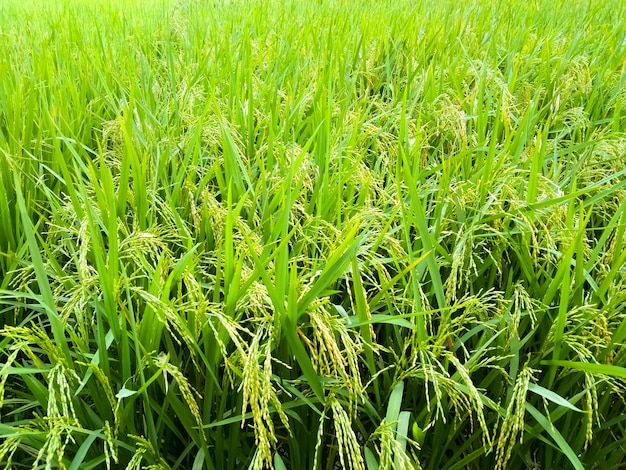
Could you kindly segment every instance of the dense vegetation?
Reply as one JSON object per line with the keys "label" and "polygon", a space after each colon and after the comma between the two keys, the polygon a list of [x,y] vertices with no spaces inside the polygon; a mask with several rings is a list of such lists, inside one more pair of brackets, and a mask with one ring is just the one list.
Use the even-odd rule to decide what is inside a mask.
{"label": "dense vegetation", "polygon": [[503,1],[359,0],[159,1],[5,0],[0,7],[0,468],[305,469],[624,468],[626,463],[626,2],[569,0]]}

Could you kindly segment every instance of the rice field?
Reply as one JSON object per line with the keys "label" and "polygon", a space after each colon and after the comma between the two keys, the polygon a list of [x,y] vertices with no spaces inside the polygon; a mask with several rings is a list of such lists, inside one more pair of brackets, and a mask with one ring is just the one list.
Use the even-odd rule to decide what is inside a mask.
{"label": "rice field", "polygon": [[0,469],[279,469],[618,469],[626,466],[626,2],[568,0],[380,0],[111,0],[5,0],[0,3]]}

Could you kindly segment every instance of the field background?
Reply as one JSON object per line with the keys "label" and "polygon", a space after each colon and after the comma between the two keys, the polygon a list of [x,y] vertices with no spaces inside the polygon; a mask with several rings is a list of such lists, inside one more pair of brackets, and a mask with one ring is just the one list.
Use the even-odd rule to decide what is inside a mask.
{"label": "field background", "polygon": [[626,468],[626,3],[619,1],[362,1],[158,1],[4,0],[0,7],[0,468],[301,469]]}

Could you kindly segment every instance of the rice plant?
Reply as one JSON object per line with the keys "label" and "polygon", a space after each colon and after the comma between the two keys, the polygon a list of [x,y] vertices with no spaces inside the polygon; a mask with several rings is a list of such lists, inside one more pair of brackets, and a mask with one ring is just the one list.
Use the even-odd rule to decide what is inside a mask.
{"label": "rice plant", "polygon": [[9,0],[0,3],[0,469],[333,469],[624,468],[626,462],[626,12],[621,1],[431,1],[164,0],[108,2]]}

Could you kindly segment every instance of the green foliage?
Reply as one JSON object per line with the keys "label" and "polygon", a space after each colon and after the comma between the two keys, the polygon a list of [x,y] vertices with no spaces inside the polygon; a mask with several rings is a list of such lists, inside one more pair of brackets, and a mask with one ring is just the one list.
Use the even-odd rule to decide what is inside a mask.
{"label": "green foliage", "polygon": [[0,3],[0,468],[263,469],[622,468],[626,463],[626,33],[624,1],[430,1],[165,0],[109,2],[10,0]]}

